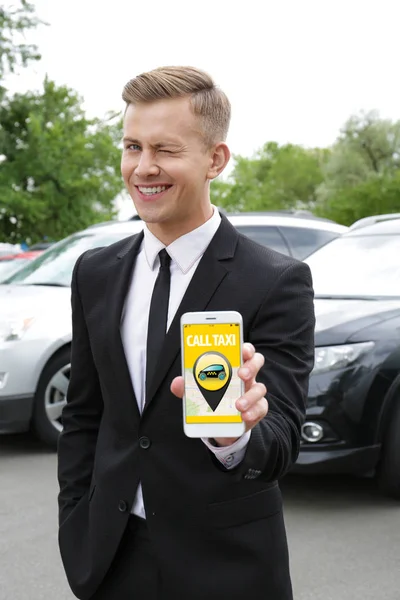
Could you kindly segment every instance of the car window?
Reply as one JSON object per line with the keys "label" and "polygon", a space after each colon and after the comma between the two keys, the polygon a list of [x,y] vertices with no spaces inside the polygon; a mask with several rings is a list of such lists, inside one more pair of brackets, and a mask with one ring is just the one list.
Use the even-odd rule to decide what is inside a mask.
{"label": "car window", "polygon": [[337,237],[338,237],[338,233],[330,231],[300,227],[279,226],[281,231],[287,240],[292,252],[293,256],[300,260],[302,260],[318,249]]}
{"label": "car window", "polygon": [[131,235],[126,232],[114,232],[116,231],[94,235],[93,233],[76,234],[67,238],[52,246],[45,252],[32,261],[16,273],[3,282],[8,283],[28,285],[39,285],[70,286],[73,268],[79,256],[88,249],[109,245]]}
{"label": "car window", "polygon": [[290,249],[279,231],[277,227],[266,225],[257,225],[251,226],[235,225],[236,229],[241,233],[245,235],[254,241],[260,244],[287,255],[291,255]]}

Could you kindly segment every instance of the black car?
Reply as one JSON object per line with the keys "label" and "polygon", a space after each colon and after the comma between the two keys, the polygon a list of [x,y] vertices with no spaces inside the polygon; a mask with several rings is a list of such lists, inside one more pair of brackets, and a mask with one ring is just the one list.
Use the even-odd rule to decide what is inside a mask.
{"label": "black car", "polygon": [[400,219],[361,228],[345,234],[311,255],[307,260],[313,275],[317,321],[315,339],[316,344],[315,365],[310,381],[306,421],[302,429],[302,444],[299,458],[293,470],[300,473],[345,473],[374,475],[385,493],[400,499]]}

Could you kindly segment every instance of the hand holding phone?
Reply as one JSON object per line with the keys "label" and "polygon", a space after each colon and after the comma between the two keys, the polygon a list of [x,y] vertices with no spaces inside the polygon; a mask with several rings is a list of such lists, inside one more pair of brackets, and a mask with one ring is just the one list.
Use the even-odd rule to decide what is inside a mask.
{"label": "hand holding phone", "polygon": [[182,372],[185,386],[183,399],[184,431],[188,437],[238,438],[245,432],[245,425],[236,406],[236,400],[243,395],[244,385],[237,373],[242,363],[242,316],[236,311],[185,313],[181,319]]}

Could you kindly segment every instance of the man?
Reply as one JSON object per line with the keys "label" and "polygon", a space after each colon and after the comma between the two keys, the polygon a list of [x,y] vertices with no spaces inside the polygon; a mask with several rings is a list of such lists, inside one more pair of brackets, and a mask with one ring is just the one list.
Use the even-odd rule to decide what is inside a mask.
{"label": "man", "polygon": [[[233,600],[290,600],[292,596],[281,496],[277,482],[297,459],[309,374],[313,365],[313,292],[308,266],[258,245],[238,233],[210,203],[209,183],[223,171],[231,155],[225,142],[230,118],[230,102],[207,74],[194,68],[168,67],[140,75],[126,84],[123,95],[126,105],[121,173],[145,228],[143,233],[104,248],[86,252],[76,263],[72,284],[73,330],[71,377],[67,404],[63,413],[64,429],[59,442],[60,521],[59,542],[67,577],[75,594],[81,599],[218,600],[223,597]],[[182,395],[179,319],[185,311],[236,310],[243,315],[245,345],[241,373],[246,393],[236,401],[248,431],[239,439],[190,439],[183,434]],[[167,312],[162,316],[164,301],[159,300],[161,277],[167,277]],[[145,380],[149,357],[156,367]],[[163,338],[155,347],[154,334]]]}

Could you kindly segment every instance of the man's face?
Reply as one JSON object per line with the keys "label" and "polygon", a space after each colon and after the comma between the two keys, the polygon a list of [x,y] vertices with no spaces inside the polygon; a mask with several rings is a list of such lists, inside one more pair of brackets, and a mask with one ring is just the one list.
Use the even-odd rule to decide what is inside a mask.
{"label": "man's face", "polygon": [[164,231],[174,231],[176,235],[185,233],[198,226],[210,216],[209,191],[209,179],[212,178],[213,150],[207,150],[201,136],[199,119],[192,113],[189,98],[177,98],[137,104],[128,106],[124,120],[124,146],[121,165],[122,176],[139,215],[156,235]]}

